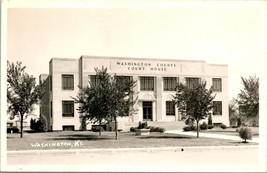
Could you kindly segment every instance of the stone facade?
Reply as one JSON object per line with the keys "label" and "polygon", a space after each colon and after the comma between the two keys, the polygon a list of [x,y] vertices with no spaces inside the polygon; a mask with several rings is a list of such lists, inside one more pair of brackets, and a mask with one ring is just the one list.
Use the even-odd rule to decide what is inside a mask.
{"label": "stone facade", "polygon": [[[167,115],[166,111],[167,101],[171,101],[176,91],[166,91],[164,88],[164,78],[176,78],[178,83],[179,82],[185,83],[187,78],[200,78],[202,82],[206,80],[208,88],[212,86],[214,78],[221,80],[221,90],[217,92],[213,91],[216,95],[215,100],[221,102],[221,111],[220,115],[213,115],[213,123],[222,123],[228,126],[229,124],[228,107],[228,65],[209,64],[204,61],[174,60],[168,59],[129,58],[107,57],[82,56],[78,59],[52,58],[49,64],[49,73],[47,80],[49,83],[49,90],[47,93],[50,101],[43,102],[41,106],[45,104],[48,105],[50,111],[46,111],[44,115],[49,116],[50,130],[62,130],[71,126],[75,130],[81,130],[81,121],[79,113],[77,111],[78,105],[74,103],[74,116],[68,117],[63,117],[62,114],[63,109],[62,102],[65,101],[72,101],[72,97],[76,97],[79,90],[78,85],[84,87],[88,85],[90,80],[90,76],[95,75],[95,67],[100,69],[103,67],[107,68],[109,74],[113,74],[126,76],[130,76],[137,81],[137,85],[134,89],[138,92],[138,101],[134,106],[138,109],[137,113],[132,116],[119,118],[120,125],[127,122],[136,122],[145,120],[145,114],[150,116],[149,121],[166,122],[181,121],[181,117],[176,107],[173,115]],[[74,84],[70,91],[62,89],[63,82],[62,75],[72,75]],[[142,77],[153,77],[153,83],[154,90],[143,90],[141,80]]]}

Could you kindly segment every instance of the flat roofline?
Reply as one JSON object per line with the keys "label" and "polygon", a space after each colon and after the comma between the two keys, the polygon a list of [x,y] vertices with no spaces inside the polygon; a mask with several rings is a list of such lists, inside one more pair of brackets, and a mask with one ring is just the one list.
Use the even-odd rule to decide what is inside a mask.
{"label": "flat roofline", "polygon": [[114,58],[122,60],[152,60],[150,61],[154,60],[153,61],[159,60],[157,61],[169,61],[184,62],[198,62],[205,63],[205,61],[203,60],[191,60],[175,59],[170,59],[154,58],[144,58],[128,57],[123,57],[107,56],[93,56],[83,55],[79,58],[91,59],[95,58],[99,59],[103,59]]}
{"label": "flat roofline", "polygon": [[77,61],[80,59],[76,58],[61,58],[53,57],[55,58],[51,58],[50,62],[54,60],[63,61]]}
{"label": "flat roofline", "polygon": [[207,63],[207,65],[214,66],[228,66],[228,64],[219,64],[211,63],[213,64]]}

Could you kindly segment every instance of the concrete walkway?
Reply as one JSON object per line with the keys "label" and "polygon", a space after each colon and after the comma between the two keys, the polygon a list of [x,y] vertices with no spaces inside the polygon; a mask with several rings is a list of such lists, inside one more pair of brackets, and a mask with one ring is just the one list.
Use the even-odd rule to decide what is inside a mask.
{"label": "concrete walkway", "polygon": [[[217,138],[222,139],[226,139],[230,140],[241,141],[239,142],[243,141],[239,136],[225,135],[215,134],[203,132],[200,132],[199,135],[199,137]],[[165,133],[176,134],[187,135],[192,136],[196,136],[197,134],[197,132],[185,132],[181,130],[168,130],[166,131],[165,132]],[[259,138],[257,137],[253,137],[252,140],[247,140],[248,142],[252,142],[259,143]]]}

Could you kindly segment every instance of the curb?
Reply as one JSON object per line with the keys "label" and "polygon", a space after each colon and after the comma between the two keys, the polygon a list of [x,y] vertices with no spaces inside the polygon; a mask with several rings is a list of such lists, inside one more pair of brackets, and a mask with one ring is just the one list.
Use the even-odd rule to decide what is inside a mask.
{"label": "curb", "polygon": [[147,152],[166,151],[182,152],[189,151],[195,151],[214,150],[227,150],[246,149],[256,149],[260,147],[257,145],[251,145],[249,146],[211,146],[183,147],[161,147],[141,148],[110,148],[102,149],[104,148],[98,149],[78,149],[58,150],[25,150],[19,151],[15,150],[7,151],[7,155],[9,156],[16,155],[22,155],[29,154],[29,155],[33,154],[37,155],[54,154],[75,154],[92,153],[99,152],[97,153],[105,152],[109,152],[113,153],[120,152],[127,152],[138,151]]}

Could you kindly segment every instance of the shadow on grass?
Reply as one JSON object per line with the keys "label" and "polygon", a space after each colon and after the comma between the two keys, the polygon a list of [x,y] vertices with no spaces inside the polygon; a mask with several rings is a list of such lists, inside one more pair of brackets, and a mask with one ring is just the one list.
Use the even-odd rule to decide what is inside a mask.
{"label": "shadow on grass", "polygon": [[48,140],[84,140],[91,141],[106,140],[114,139],[116,137],[110,136],[106,136],[102,135],[104,136],[92,135],[82,135],[79,134],[75,135],[59,135],[59,137],[48,138]]}
{"label": "shadow on grass", "polygon": [[189,136],[191,137],[187,136],[142,136],[138,138],[143,139],[192,139],[196,137],[193,137]]}
{"label": "shadow on grass", "polygon": [[245,145],[243,144],[247,145],[245,144],[250,145],[254,145],[258,143],[253,142],[249,141],[251,142],[245,141],[247,142],[243,141],[237,141],[233,142],[228,142],[237,146],[240,145]]}

